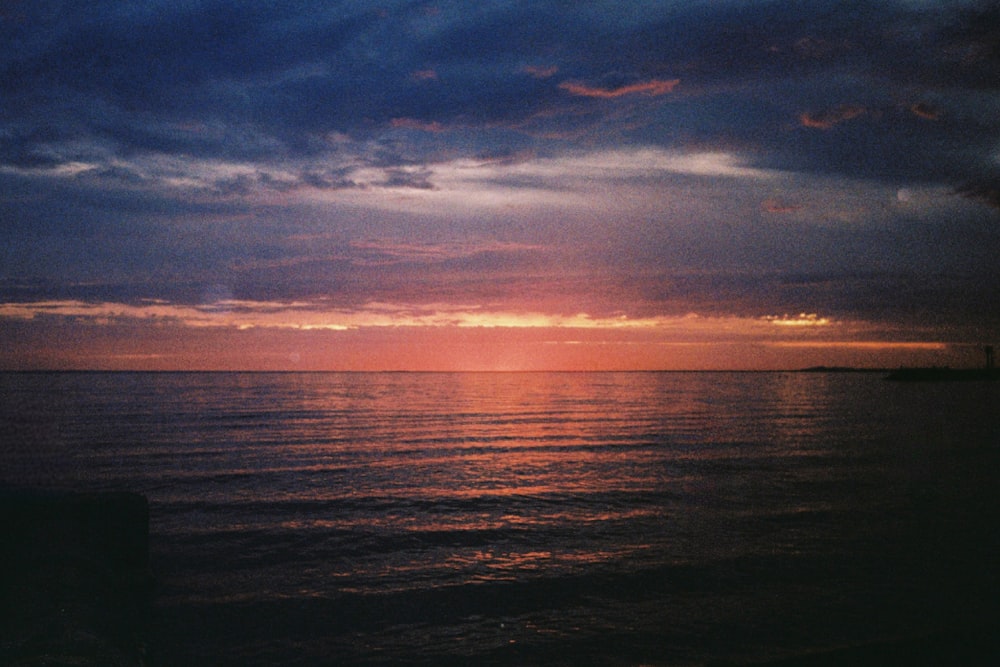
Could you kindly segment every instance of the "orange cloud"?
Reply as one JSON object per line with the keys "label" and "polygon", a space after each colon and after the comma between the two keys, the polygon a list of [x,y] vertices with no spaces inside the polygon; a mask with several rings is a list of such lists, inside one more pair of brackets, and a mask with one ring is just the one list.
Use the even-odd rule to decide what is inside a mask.
{"label": "orange cloud", "polygon": [[572,95],[596,98],[609,99],[638,94],[649,96],[660,96],[671,92],[680,84],[680,79],[664,80],[655,79],[649,81],[632,84],[615,88],[607,88],[593,87],[575,82],[564,82],[558,86]]}
{"label": "orange cloud", "polygon": [[554,66],[545,67],[528,65],[522,68],[522,71],[536,78],[545,79],[543,78],[548,78],[554,75],[558,72],[558,67]]}
{"label": "orange cloud", "polygon": [[569,314],[534,311],[492,310],[477,305],[436,303],[418,304],[370,302],[356,308],[338,308],[326,301],[255,301],[235,299],[223,299],[203,305],[175,304],[160,300],[133,304],[105,302],[91,303],[77,300],[0,303],[0,319],[29,321],[38,318],[68,318],[82,324],[107,325],[126,321],[181,325],[193,328],[326,330],[343,331],[365,328],[432,328],[447,327],[468,328],[553,329],[656,332],[674,339],[703,340],[720,336],[743,338],[767,337],[774,325],[794,327],[816,327],[833,325],[830,319],[813,314],[756,317],[683,315],[632,317],[625,315],[593,316],[583,312]]}
{"label": "orange cloud", "polygon": [[438,76],[437,72],[433,69],[427,69],[415,71],[411,74],[411,78],[417,81],[437,80]]}
{"label": "orange cloud", "polygon": [[840,105],[840,106],[820,112],[806,112],[800,115],[800,121],[803,126],[811,128],[824,129],[829,129],[838,124],[858,117],[864,115],[867,111],[865,107],[854,105]]}
{"label": "orange cloud", "polygon": [[922,102],[918,102],[910,106],[911,113],[925,120],[939,120],[941,116],[941,111],[932,105]]}

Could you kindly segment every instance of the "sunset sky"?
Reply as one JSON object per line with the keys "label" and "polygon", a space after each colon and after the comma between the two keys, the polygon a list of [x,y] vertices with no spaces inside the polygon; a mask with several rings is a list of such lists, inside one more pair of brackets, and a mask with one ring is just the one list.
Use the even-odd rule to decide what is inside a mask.
{"label": "sunset sky", "polygon": [[355,2],[206,0],[108,1],[9,0],[0,8],[0,368],[406,370],[623,369],[781,369],[817,365],[980,364],[983,344],[1000,344],[1000,10],[995,2],[908,0],[853,2],[688,0]]}

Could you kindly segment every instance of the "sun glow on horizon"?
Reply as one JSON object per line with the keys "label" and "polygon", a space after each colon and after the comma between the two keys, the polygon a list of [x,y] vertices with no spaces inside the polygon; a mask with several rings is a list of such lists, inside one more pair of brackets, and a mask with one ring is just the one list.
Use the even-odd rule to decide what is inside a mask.
{"label": "sun glow on horizon", "polygon": [[162,369],[413,370],[625,370],[770,369],[835,363],[828,355],[863,365],[877,365],[870,355],[881,354],[892,360],[909,360],[901,355],[947,353],[948,343],[882,340],[876,323],[842,322],[816,314],[748,316],[688,313],[650,316],[566,314],[488,308],[482,305],[434,303],[420,304],[370,302],[355,308],[334,307],[326,300],[260,301],[224,298],[203,304],[172,304],[160,298],[130,303],[53,300],[0,304],[0,319],[31,329],[36,324],[73,327],[80,337],[79,349],[70,354],[56,340],[30,358],[0,357],[2,367]]}

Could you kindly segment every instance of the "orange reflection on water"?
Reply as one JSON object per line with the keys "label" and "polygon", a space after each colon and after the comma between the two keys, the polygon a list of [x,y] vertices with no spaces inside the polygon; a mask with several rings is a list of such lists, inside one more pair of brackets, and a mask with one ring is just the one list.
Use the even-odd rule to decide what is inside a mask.
{"label": "orange reflection on water", "polygon": [[500,515],[483,513],[429,514],[404,515],[393,513],[335,516],[317,515],[284,520],[267,526],[291,530],[317,529],[332,530],[376,529],[382,528],[411,533],[444,533],[466,531],[485,531],[507,529],[537,528],[550,526],[583,525],[605,522],[623,522],[636,519],[662,517],[664,512],[658,509],[636,509],[631,510],[595,512],[589,509],[572,511],[507,513]]}
{"label": "orange reflection on water", "polygon": [[481,582],[492,581],[509,581],[518,580],[537,572],[550,573],[555,570],[562,570],[568,573],[590,566],[626,559],[638,552],[650,549],[650,544],[635,544],[616,549],[592,550],[583,549],[543,550],[530,550],[520,551],[499,546],[483,549],[474,549],[452,555],[443,562],[442,566],[450,569],[470,571],[472,580]]}
{"label": "orange reflection on water", "polygon": [[595,400],[594,377],[586,374],[435,374],[416,378],[385,376],[376,387],[369,377],[351,387],[352,377],[326,396],[309,398],[304,407],[337,416],[330,424],[304,423],[300,433],[289,434],[289,441],[305,443],[285,451],[302,459],[303,471],[345,473],[344,485],[366,495],[404,495],[409,497],[470,499],[485,494],[496,496],[579,494],[651,490],[663,484],[666,474],[660,465],[666,451],[635,442],[635,433],[654,429],[654,417],[641,411],[630,388],[610,383],[601,401]]}

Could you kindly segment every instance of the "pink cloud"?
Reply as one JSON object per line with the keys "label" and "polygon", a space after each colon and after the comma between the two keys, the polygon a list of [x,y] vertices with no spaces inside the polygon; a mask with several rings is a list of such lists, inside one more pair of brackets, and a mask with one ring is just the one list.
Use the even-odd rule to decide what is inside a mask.
{"label": "pink cloud", "polygon": [[867,111],[865,107],[854,105],[841,105],[834,108],[818,112],[806,112],[800,115],[800,120],[801,124],[806,127],[820,129],[829,129],[838,124],[864,115]]}
{"label": "pink cloud", "polygon": [[769,199],[762,202],[761,205],[762,210],[767,213],[778,214],[784,214],[793,213],[802,210],[803,207],[799,205],[789,205],[784,203],[779,200]]}
{"label": "pink cloud", "polygon": [[411,78],[417,81],[421,81],[438,80],[438,73],[433,69],[425,69],[423,70],[418,70],[411,73]]}
{"label": "pink cloud", "polygon": [[665,80],[656,79],[632,84],[615,88],[592,87],[576,82],[564,82],[558,86],[572,95],[605,99],[611,99],[636,94],[640,94],[648,96],[659,96],[672,92],[680,82],[680,79]]}
{"label": "pink cloud", "polygon": [[440,133],[445,131],[445,127],[436,121],[423,121],[416,119],[403,117],[401,118],[393,118],[390,122],[391,126],[395,128],[401,128],[436,133]]}
{"label": "pink cloud", "polygon": [[536,78],[542,79],[551,77],[558,72],[558,67],[554,66],[545,67],[528,65],[521,69],[522,71]]}

